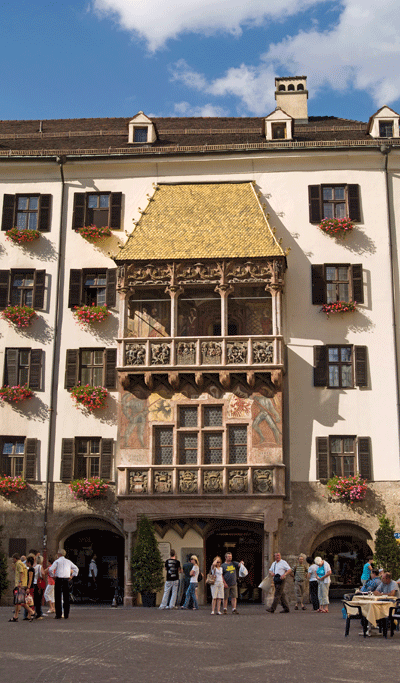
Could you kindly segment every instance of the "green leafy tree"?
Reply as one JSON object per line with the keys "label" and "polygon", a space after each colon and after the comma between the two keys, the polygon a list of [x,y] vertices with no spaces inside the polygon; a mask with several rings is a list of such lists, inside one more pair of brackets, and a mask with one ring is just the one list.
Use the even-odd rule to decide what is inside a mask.
{"label": "green leafy tree", "polygon": [[395,529],[394,524],[389,518],[383,515],[379,519],[379,527],[376,533],[375,550],[375,560],[379,567],[383,567],[386,571],[391,572],[393,580],[397,580],[400,575],[400,545],[397,541],[394,535]]}
{"label": "green leafy tree", "polygon": [[7,576],[8,573],[7,560],[6,556],[2,549],[1,537],[2,527],[0,527],[0,599],[2,594],[7,590],[9,583]]}
{"label": "green leafy tree", "polygon": [[138,527],[137,541],[132,553],[131,565],[132,569],[132,588],[134,592],[139,592],[146,591],[155,593],[162,589],[164,583],[163,574],[163,562],[155,535],[153,525],[147,517],[142,516],[139,522]]}

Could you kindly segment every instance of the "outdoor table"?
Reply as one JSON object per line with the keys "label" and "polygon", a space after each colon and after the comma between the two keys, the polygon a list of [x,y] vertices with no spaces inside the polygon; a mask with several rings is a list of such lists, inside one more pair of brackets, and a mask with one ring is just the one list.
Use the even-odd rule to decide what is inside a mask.
{"label": "outdoor table", "polygon": [[347,608],[350,614],[356,614],[357,610],[355,608],[352,613],[352,605],[356,606],[360,606],[363,615],[375,628],[380,619],[388,618],[390,609],[396,602],[396,598],[387,597],[383,598],[376,596],[367,596],[357,596],[349,603]]}

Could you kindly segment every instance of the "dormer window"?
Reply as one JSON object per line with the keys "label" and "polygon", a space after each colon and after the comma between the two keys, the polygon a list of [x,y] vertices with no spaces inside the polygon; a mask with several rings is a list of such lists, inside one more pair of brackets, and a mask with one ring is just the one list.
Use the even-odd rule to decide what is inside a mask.
{"label": "dormer window", "polygon": [[389,138],[393,137],[393,121],[379,121],[379,137],[385,138]]}
{"label": "dormer window", "polygon": [[286,134],[286,123],[273,123],[271,124],[272,134],[272,139],[286,139],[287,135]]}
{"label": "dormer window", "polygon": [[292,140],[293,132],[293,119],[284,111],[278,107],[275,111],[268,115],[265,119],[265,132],[266,140],[270,141],[275,140]]}
{"label": "dormer window", "polygon": [[144,145],[155,142],[157,138],[154,123],[142,112],[140,112],[129,122],[128,127],[129,132],[128,143],[133,144]]}
{"label": "dormer window", "polygon": [[368,123],[367,132],[373,138],[400,138],[399,125],[400,116],[388,106],[384,106],[375,113],[370,119]]}

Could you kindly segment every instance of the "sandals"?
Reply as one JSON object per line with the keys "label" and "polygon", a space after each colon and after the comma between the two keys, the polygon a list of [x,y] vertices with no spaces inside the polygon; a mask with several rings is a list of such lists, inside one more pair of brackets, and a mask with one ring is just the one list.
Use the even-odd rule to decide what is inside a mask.
{"label": "sandals", "polygon": [[18,622],[18,618],[13,617],[8,620],[10,622]]}

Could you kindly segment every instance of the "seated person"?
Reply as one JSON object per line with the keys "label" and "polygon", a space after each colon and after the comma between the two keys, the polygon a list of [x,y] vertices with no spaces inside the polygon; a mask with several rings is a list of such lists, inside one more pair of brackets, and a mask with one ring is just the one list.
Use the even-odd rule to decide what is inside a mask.
{"label": "seated person", "polygon": [[386,572],[382,577],[382,579],[380,583],[374,591],[374,595],[380,596],[384,595],[390,597],[399,597],[399,591],[398,584],[392,580],[392,576],[390,572]]}
{"label": "seated person", "polygon": [[381,582],[381,580],[379,576],[379,571],[376,569],[372,569],[371,574],[371,578],[368,580],[366,582],[360,589],[360,593],[366,593],[375,591],[378,587]]}

